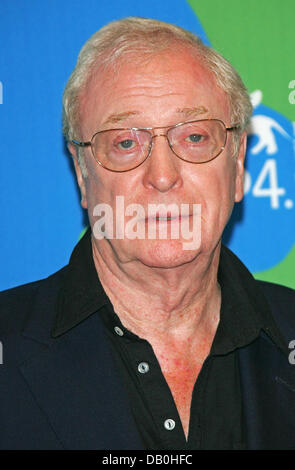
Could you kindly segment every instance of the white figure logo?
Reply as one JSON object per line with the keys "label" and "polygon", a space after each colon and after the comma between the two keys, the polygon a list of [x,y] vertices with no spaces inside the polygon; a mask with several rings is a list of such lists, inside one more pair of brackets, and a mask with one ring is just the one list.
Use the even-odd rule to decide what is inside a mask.
{"label": "white figure logo", "polygon": [[[250,149],[252,154],[257,154],[265,148],[266,150],[266,154],[271,155],[277,153],[278,149],[274,132],[274,130],[278,131],[282,136],[288,139],[292,139],[291,138],[288,133],[272,118],[266,115],[262,115],[258,114],[251,117],[250,129],[248,131],[248,135],[258,135],[258,141],[256,145]],[[262,99],[262,94],[261,90],[256,90],[250,94],[252,104],[254,109],[261,103]]]}

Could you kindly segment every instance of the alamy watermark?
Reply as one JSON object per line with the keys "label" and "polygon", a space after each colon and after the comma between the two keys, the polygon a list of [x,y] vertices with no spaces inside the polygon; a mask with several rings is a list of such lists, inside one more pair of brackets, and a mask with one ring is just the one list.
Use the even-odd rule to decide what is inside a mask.
{"label": "alamy watermark", "polygon": [[143,205],[134,203],[125,206],[124,196],[116,196],[116,201],[115,208],[105,203],[98,204],[94,207],[93,216],[100,218],[93,224],[93,233],[96,239],[124,239],[126,238],[131,240],[140,239],[182,240],[182,248],[185,250],[193,250],[198,249],[201,243],[201,204],[192,204],[182,203],[179,205],[175,203],[169,204],[153,204],[149,203],[146,209]]}
{"label": "alamy watermark", "polygon": [[289,349],[293,349],[292,350],[289,354],[288,359],[290,364],[295,365],[295,340],[291,340],[289,343]]}
{"label": "alamy watermark", "polygon": [[3,346],[1,340],[0,343],[0,364],[3,364]]}
{"label": "alamy watermark", "polygon": [[0,83],[0,104],[3,104],[3,84],[1,80]]}
{"label": "alamy watermark", "polygon": [[295,80],[291,80],[289,83],[289,89],[293,89],[294,90],[289,93],[289,103],[291,104],[295,104]]}

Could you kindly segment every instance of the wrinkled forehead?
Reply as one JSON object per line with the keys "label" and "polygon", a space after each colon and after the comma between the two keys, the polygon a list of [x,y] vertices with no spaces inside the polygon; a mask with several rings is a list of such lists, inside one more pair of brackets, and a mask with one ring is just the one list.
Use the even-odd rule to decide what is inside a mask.
{"label": "wrinkled forehead", "polygon": [[183,100],[183,108],[188,108],[188,116],[183,116],[189,118],[190,109],[200,110],[203,117],[213,117],[228,120],[229,116],[228,96],[218,85],[213,73],[204,62],[202,58],[186,49],[174,53],[170,51],[161,51],[157,54],[140,56],[132,54],[122,57],[112,65],[102,68],[98,64],[93,68],[92,72],[80,97],[80,121],[81,129],[91,123],[92,116],[96,122],[96,126],[102,123],[108,115],[119,115],[124,117],[124,113],[136,114],[137,106],[151,110],[153,105],[153,114],[165,117],[165,113],[173,110],[165,110],[165,106],[172,107]]}

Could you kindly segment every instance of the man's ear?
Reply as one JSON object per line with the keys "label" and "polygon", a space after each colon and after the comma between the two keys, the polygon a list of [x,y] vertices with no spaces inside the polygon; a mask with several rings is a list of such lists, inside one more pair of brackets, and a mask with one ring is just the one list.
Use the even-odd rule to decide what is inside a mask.
{"label": "man's ear", "polygon": [[244,193],[244,163],[246,151],[247,138],[247,134],[245,131],[241,136],[240,141],[240,145],[237,157],[236,158],[236,165],[235,188],[235,202],[239,202],[242,200]]}
{"label": "man's ear", "polygon": [[74,165],[78,184],[80,189],[81,195],[81,206],[85,209],[87,209],[87,204],[86,191],[85,182],[80,165],[78,161],[78,156],[76,147],[72,144],[68,142],[68,148],[73,158]]}

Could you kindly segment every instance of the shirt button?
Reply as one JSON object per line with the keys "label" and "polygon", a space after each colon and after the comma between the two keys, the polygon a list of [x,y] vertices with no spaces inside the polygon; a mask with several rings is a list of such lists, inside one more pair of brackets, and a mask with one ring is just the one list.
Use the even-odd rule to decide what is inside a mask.
{"label": "shirt button", "polygon": [[149,370],[149,364],[145,362],[141,362],[138,366],[138,371],[142,374],[144,374],[148,372]]}
{"label": "shirt button", "polygon": [[121,328],[117,326],[114,327],[114,331],[115,331],[117,335],[122,336],[123,336],[124,333],[123,332]]}
{"label": "shirt button", "polygon": [[164,426],[166,430],[173,430],[175,427],[175,421],[172,419],[167,419],[166,421],[165,419]]}

